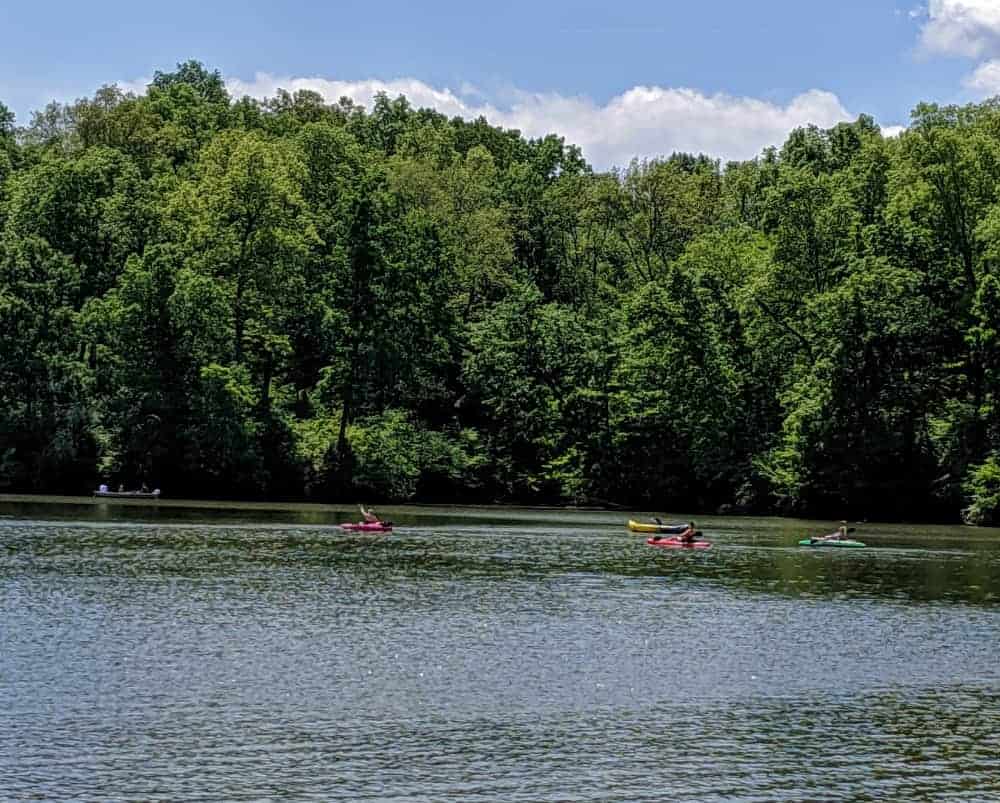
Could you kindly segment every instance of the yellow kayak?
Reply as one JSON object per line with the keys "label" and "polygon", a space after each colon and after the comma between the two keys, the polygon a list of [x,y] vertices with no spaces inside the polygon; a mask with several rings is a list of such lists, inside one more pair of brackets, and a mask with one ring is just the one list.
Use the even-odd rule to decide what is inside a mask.
{"label": "yellow kayak", "polygon": [[630,519],[628,522],[628,529],[633,532],[640,533],[679,534],[687,530],[687,524],[679,524],[675,525],[667,524],[659,524],[651,522],[640,522]]}

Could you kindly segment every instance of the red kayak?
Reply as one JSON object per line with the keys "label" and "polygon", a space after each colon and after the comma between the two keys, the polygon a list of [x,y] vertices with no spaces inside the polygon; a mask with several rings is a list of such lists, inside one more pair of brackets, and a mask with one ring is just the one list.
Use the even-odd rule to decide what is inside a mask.
{"label": "red kayak", "polygon": [[346,523],[340,525],[341,529],[349,531],[372,532],[391,532],[393,527],[392,522],[359,522],[357,523]]}
{"label": "red kayak", "polygon": [[703,541],[686,541],[676,538],[650,538],[645,542],[651,546],[667,548],[707,549],[711,547],[711,542]]}

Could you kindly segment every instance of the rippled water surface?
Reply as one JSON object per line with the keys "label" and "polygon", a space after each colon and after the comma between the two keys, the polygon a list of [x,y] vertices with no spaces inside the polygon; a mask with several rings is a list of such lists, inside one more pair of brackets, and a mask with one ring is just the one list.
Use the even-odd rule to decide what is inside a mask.
{"label": "rippled water surface", "polygon": [[351,511],[36,503],[6,500],[0,511],[0,799],[105,801],[386,800],[541,801],[988,801],[1000,799],[1000,532],[866,524],[855,533],[870,545],[865,550],[801,549],[796,540],[825,526],[777,519],[706,519],[699,524],[714,546],[705,552],[652,549],[622,526],[628,514],[411,508],[389,511],[399,526],[391,536],[346,535],[333,526]]}

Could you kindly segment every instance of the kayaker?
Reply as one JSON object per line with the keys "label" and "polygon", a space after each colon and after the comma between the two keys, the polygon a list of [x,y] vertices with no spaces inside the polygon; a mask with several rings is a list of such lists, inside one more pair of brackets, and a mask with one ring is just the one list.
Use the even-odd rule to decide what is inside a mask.
{"label": "kayaker", "polygon": [[847,521],[841,521],[839,526],[836,531],[831,534],[820,536],[814,540],[847,540],[848,534]]}
{"label": "kayaker", "polygon": [[823,536],[823,540],[846,540],[848,535],[847,528],[847,521],[841,521],[839,526],[835,532],[826,536]]}
{"label": "kayaker", "polygon": [[381,523],[380,519],[373,509],[366,510],[362,504],[359,504],[359,508],[362,516],[366,523]]}
{"label": "kayaker", "polygon": [[691,543],[695,541],[697,535],[694,521],[688,523],[687,529],[678,536],[679,540],[686,543]]}

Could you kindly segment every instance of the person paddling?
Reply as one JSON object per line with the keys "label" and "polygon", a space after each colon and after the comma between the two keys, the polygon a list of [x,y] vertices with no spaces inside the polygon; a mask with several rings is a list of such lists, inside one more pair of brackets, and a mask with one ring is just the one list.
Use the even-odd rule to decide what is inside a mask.
{"label": "person paddling", "polygon": [[839,526],[836,531],[830,534],[817,537],[813,540],[815,541],[848,540],[848,533],[853,532],[853,528],[848,529],[846,521],[841,521]]}
{"label": "person paddling", "polygon": [[847,522],[842,520],[840,525],[834,533],[823,537],[826,540],[846,540],[848,533]]}
{"label": "person paddling", "polygon": [[360,511],[363,518],[366,523],[381,523],[380,519],[373,509],[366,510],[363,504],[359,504]]}
{"label": "person paddling", "polygon": [[695,541],[697,534],[695,527],[695,523],[693,521],[688,523],[687,529],[678,536],[679,540],[685,543],[692,543]]}

